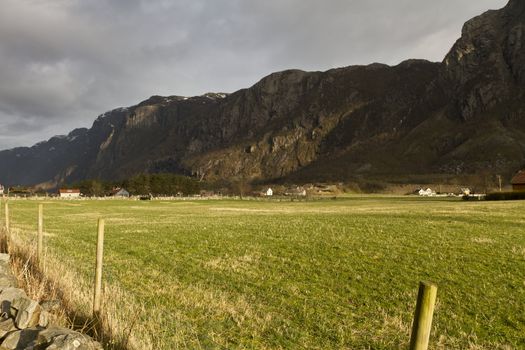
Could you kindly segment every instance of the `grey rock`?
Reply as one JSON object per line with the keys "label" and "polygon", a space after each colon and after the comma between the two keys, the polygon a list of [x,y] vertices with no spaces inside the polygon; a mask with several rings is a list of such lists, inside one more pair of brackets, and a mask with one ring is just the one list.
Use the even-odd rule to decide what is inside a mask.
{"label": "grey rock", "polygon": [[17,288],[11,287],[3,288],[0,292],[0,310],[2,315],[9,316],[16,316],[11,314],[11,305],[14,300],[21,297],[25,298],[27,297],[26,293],[22,290]]}
{"label": "grey rock", "polygon": [[0,346],[0,350],[33,350],[35,345],[35,340],[36,340],[41,329],[34,328],[28,329],[20,330],[9,333],[5,339],[2,342]]}
{"label": "grey rock", "polygon": [[9,275],[0,275],[0,286],[5,287],[5,286],[14,287],[17,285],[16,279],[13,276]]}
{"label": "grey rock", "polygon": [[0,339],[2,339],[10,332],[18,330],[15,325],[14,321],[12,318],[8,318],[6,319],[2,319],[0,322]]}
{"label": "grey rock", "polygon": [[12,301],[11,308],[11,314],[15,316],[15,324],[19,329],[23,329],[33,327],[39,324],[41,311],[41,307],[37,302],[26,297],[20,297]]}
{"label": "grey rock", "polygon": [[5,287],[14,287],[17,285],[16,280],[12,274],[9,262],[10,257],[9,254],[1,253],[0,254],[0,288]]}
{"label": "grey rock", "polygon": [[41,327],[46,327],[49,325],[50,321],[50,315],[47,311],[43,310],[41,310],[39,317],[38,326]]}
{"label": "grey rock", "polygon": [[43,330],[39,333],[35,343],[35,350],[39,349],[54,350],[103,350],[102,346],[91,338],[76,331],[58,327],[50,327],[50,328]]}

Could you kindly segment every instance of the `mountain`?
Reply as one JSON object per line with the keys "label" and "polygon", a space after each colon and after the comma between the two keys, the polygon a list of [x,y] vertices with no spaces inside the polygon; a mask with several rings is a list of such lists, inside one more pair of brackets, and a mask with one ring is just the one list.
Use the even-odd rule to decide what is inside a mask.
{"label": "mountain", "polygon": [[525,1],[511,0],[504,8],[487,12],[470,20],[464,25],[461,36],[441,63],[411,59],[393,67],[377,63],[366,66],[353,66],[321,72],[287,71],[271,74],[249,88],[230,94],[211,93],[191,98],[176,96],[165,97],[155,96],[132,107],[113,110],[98,117],[90,129],[76,129],[66,136],[57,136],[28,148],[17,148],[0,152],[0,184],[55,184],[89,178],[120,179],[141,172],[172,172],[197,176],[207,179],[244,179],[264,181],[344,181],[357,178],[376,178],[388,180],[418,176],[430,178],[437,175],[456,176],[467,174],[511,174],[525,164]]}

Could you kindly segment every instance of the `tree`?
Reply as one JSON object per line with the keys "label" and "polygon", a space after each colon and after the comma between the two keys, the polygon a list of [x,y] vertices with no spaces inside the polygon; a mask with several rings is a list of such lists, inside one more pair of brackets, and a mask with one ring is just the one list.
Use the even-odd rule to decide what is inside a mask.
{"label": "tree", "polygon": [[235,194],[239,195],[241,200],[242,200],[244,196],[248,194],[251,190],[252,189],[251,185],[244,176],[240,176],[232,182],[232,189]]}
{"label": "tree", "polygon": [[160,173],[158,174],[141,174],[134,176],[126,181],[124,185],[131,194],[138,195],[143,195],[152,194],[158,196],[174,196],[180,193],[187,195],[195,194],[200,192],[200,183],[195,179],[183,176],[167,173]]}

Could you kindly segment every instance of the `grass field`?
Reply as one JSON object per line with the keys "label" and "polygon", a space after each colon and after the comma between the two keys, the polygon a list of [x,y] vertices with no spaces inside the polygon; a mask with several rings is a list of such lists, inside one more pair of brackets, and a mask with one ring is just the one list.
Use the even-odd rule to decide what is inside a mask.
{"label": "grass field", "polygon": [[[419,280],[432,280],[440,287],[431,340],[431,349],[525,349],[525,202],[465,202],[460,200],[389,197],[356,197],[342,199],[305,202],[241,201],[45,201],[45,242],[50,259],[73,273],[76,289],[83,291],[85,307],[89,309],[94,266],[97,217],[106,218],[105,280],[107,284],[106,298],[121,311],[114,316],[114,323],[120,322],[122,331],[131,333],[137,342],[149,343],[153,349],[199,348],[206,349],[389,349],[407,348]],[[10,203],[14,232],[27,242],[35,241],[37,202],[18,200]]]}

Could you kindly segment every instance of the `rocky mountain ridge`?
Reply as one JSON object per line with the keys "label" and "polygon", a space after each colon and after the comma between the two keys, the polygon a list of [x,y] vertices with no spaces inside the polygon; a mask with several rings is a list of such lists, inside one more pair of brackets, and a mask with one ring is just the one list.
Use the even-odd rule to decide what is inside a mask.
{"label": "rocky mountain ridge", "polygon": [[411,59],[393,67],[380,64],[347,67],[321,72],[287,71],[271,74],[249,88],[229,94],[209,94],[190,98],[177,96],[165,97],[155,96],[132,107],[113,110],[99,117],[90,129],[78,129],[63,137],[55,137],[29,148],[17,148],[0,152],[0,184],[56,184],[88,178],[120,179],[139,172],[174,172],[206,179],[239,179],[256,181],[345,181],[359,177],[389,179],[415,175],[502,174],[510,174],[525,165],[525,104],[524,100],[525,64],[525,3],[519,0],[511,0],[504,9],[489,11],[466,22],[461,36],[441,63]]}

